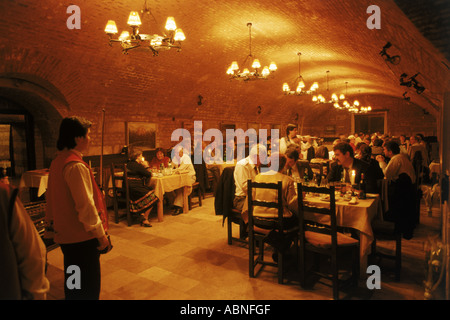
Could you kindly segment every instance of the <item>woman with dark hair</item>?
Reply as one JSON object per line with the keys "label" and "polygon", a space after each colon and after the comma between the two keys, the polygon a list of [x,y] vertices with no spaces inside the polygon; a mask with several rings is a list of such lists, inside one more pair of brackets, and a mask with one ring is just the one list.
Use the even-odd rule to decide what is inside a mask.
{"label": "woman with dark hair", "polygon": [[[314,163],[319,163],[326,164],[323,168],[323,175],[327,177],[329,166],[331,161],[329,158],[329,152],[327,147],[323,145],[318,148],[314,158],[309,162]],[[319,173],[318,169],[312,168],[312,170],[315,174]]]}
{"label": "woman with dark hair", "polygon": [[144,160],[141,150],[133,150],[130,154],[127,164],[127,169],[130,198],[130,212],[135,213],[141,213],[142,217],[141,226],[148,227],[153,227],[148,220],[149,214],[153,206],[158,200],[154,192],[155,191],[148,186],[152,175],[149,169],[148,163]]}
{"label": "woman with dark hair", "polygon": [[163,148],[157,148],[156,151],[156,155],[152,160],[150,164],[150,168],[154,168],[159,169],[162,163],[164,168],[168,168],[168,165],[170,161],[170,158],[166,156]]}
{"label": "woman with dark hair", "polygon": [[58,152],[56,158],[51,162],[46,196],[47,200],[47,207],[45,220],[47,225],[53,225],[55,243],[59,244],[64,255],[65,283],[72,272],[67,270],[69,266],[77,265],[82,274],[80,288],[75,290],[64,286],[66,300],[90,299],[98,300],[100,293],[101,274],[100,269],[100,253],[107,253],[112,247],[106,234],[107,226],[107,213],[102,194],[95,180],[90,168],[82,159],[82,153],[88,150],[90,139],[90,122],[82,118],[77,117],[63,118],[60,128],[57,143]]}

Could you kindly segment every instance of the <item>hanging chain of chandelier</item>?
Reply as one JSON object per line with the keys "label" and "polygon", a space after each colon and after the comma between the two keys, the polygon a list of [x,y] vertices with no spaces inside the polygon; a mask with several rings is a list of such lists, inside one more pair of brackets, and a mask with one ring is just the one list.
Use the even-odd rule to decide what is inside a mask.
{"label": "hanging chain of chandelier", "polygon": [[317,82],[314,82],[311,86],[309,90],[305,90],[304,88],[306,87],[303,77],[301,75],[301,54],[299,51],[297,54],[299,58],[299,67],[298,76],[295,81],[294,84],[296,84],[295,90],[291,90],[288,83],[287,82],[283,83],[282,89],[285,95],[296,95],[313,94],[319,87]]}
{"label": "hanging chain of chandelier", "polygon": [[[271,62],[269,66],[264,66],[261,71],[261,64],[259,60],[253,56],[251,47],[252,41],[251,31],[252,23],[246,23],[249,30],[249,53],[246,57],[242,65],[242,70],[238,65],[237,61],[233,61],[228,69],[226,73],[230,76],[230,79],[241,80],[246,81],[261,80],[267,80],[277,69],[275,62]],[[250,68],[246,65],[253,59],[253,61]]]}
{"label": "hanging chain of chandelier", "polygon": [[[123,31],[118,38],[114,38],[118,31],[115,21],[109,20],[104,31],[109,37],[109,45],[112,46],[112,44],[117,42],[121,44],[123,54],[128,54],[128,51],[139,48],[146,50],[150,50],[154,56],[158,56],[159,52],[175,48],[179,51],[181,50],[181,44],[186,38],[181,28],[177,28],[174,17],[167,17],[165,28],[166,32],[162,35],[154,34],[142,34],[138,31],[142,23],[139,15],[137,11],[132,11],[129,16],[127,24],[131,27],[131,33],[128,31]],[[141,13],[145,12],[150,13],[150,9],[144,8]]]}

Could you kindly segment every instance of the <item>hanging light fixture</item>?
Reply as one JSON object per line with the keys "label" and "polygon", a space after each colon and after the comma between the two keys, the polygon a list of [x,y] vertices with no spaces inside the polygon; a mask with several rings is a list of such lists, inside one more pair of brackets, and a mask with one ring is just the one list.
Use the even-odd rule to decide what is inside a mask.
{"label": "hanging light fixture", "polygon": [[[343,97],[342,107],[337,100],[335,103],[334,101],[333,105],[336,109],[345,110],[346,110],[352,113],[366,113],[371,111],[372,110],[371,106],[364,106],[360,105],[360,102],[356,99],[354,100],[352,104],[350,104],[344,95],[340,95]],[[347,94],[347,88],[348,82],[345,82],[346,86],[346,96]]]}
{"label": "hanging light fixture", "polygon": [[297,54],[299,57],[299,70],[298,74],[299,74],[295,82],[296,83],[296,87],[295,91],[291,90],[288,83],[287,82],[283,83],[283,85],[282,89],[285,95],[296,95],[311,94],[317,90],[319,86],[317,82],[314,82],[311,86],[309,90],[305,90],[305,83],[302,76],[301,75],[301,54],[299,51]]}
{"label": "hanging light fixture", "polygon": [[326,77],[327,87],[325,96],[321,95],[323,94],[314,95],[311,100],[317,104],[332,103],[340,102],[338,101],[345,98],[342,94],[339,96],[333,92],[330,96],[329,91],[329,82],[328,75],[330,71],[326,70]]}
{"label": "hanging light fixture", "polygon": [[[266,65],[260,72],[261,65],[258,59],[254,58],[252,54],[251,41],[251,31],[252,23],[246,23],[249,30],[249,55],[247,55],[242,65],[242,70],[238,65],[237,61],[233,61],[228,69],[226,73],[230,76],[230,79],[242,80],[246,81],[262,79],[268,79],[268,76],[276,71],[277,67],[275,63],[272,61],[268,68]],[[253,70],[251,72],[247,65],[247,59],[253,60],[251,67]]]}
{"label": "hanging light fixture", "polygon": [[[104,31],[109,37],[109,43],[111,47],[114,42],[118,42],[121,44],[123,53],[128,55],[128,51],[136,48],[147,49],[151,51],[155,57],[161,51],[173,48],[179,49],[176,51],[181,51],[181,42],[186,39],[182,29],[178,28],[173,17],[169,17],[167,18],[165,27],[167,34],[160,35],[156,34],[139,34],[139,28],[142,23],[139,15],[137,11],[132,11],[129,16],[127,24],[131,27],[131,34],[127,31],[123,31],[117,39],[112,38],[118,33],[118,30],[115,21],[109,20]],[[142,12],[150,13],[150,10],[146,6]]]}

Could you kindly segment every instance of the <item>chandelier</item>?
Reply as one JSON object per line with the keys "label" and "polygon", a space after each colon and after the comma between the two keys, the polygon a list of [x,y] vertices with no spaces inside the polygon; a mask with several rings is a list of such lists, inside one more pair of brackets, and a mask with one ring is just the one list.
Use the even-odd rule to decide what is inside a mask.
{"label": "chandelier", "polygon": [[[226,73],[230,76],[230,79],[233,79],[247,81],[262,79],[268,79],[268,76],[276,71],[277,67],[275,63],[272,61],[268,68],[266,65],[260,72],[261,65],[258,59],[254,58],[252,54],[251,41],[251,31],[252,23],[246,23],[249,30],[249,53],[246,57],[242,65],[243,69],[239,68],[237,61],[233,61],[231,65],[228,69]],[[252,71],[247,66],[247,60],[251,61],[253,58],[253,61],[251,65]]]}
{"label": "chandelier", "polygon": [[[366,113],[371,111],[372,110],[371,106],[362,106],[359,101],[355,99],[351,105],[345,97],[343,102],[342,103],[342,107],[339,103],[339,101],[334,101],[333,105],[336,109],[345,110],[346,110],[352,113]],[[346,96],[347,94],[347,86],[348,82],[345,82],[346,86]]]}
{"label": "chandelier", "polygon": [[[131,27],[131,34],[127,31],[123,31],[117,39],[112,37],[119,32],[114,20],[109,20],[104,31],[109,37],[109,44],[111,47],[114,42],[118,42],[121,44],[123,53],[128,55],[128,51],[134,49],[139,48],[149,50],[156,56],[159,54],[159,51],[168,50],[172,48],[179,49],[176,51],[181,51],[181,42],[185,40],[185,36],[181,28],[177,28],[174,17],[167,17],[165,28],[168,34],[159,35],[157,34],[139,34],[139,28],[141,25],[141,20],[137,11],[132,11],[129,16],[127,24]],[[150,13],[150,10],[145,7],[141,12],[145,12]]]}
{"label": "chandelier", "polygon": [[336,103],[340,101],[341,100],[345,99],[345,95],[340,93],[339,97],[336,93],[329,94],[329,82],[328,75],[330,71],[326,70],[326,81],[327,83],[326,96],[325,98],[322,94],[314,95],[311,100],[317,104],[332,103]]}
{"label": "chandelier", "polygon": [[289,86],[286,82],[284,83],[282,89],[285,95],[296,95],[311,94],[317,90],[319,86],[317,82],[314,82],[311,86],[309,90],[304,90],[305,86],[305,83],[302,76],[301,75],[301,54],[299,51],[297,54],[299,57],[299,70],[298,74],[299,74],[295,82],[297,85],[295,91],[292,91]]}

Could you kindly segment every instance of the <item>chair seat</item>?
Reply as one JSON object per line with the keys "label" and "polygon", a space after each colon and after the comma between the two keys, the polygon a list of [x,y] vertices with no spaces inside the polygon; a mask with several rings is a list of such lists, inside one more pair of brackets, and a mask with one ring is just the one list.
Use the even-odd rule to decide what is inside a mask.
{"label": "chair seat", "polygon": [[[305,237],[307,242],[317,247],[326,248],[331,248],[331,235],[308,231],[305,231]],[[341,233],[337,233],[337,240],[338,246],[344,247],[345,246],[351,246],[358,245],[359,241],[351,237]]]}

